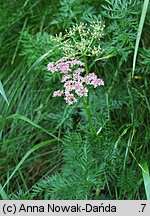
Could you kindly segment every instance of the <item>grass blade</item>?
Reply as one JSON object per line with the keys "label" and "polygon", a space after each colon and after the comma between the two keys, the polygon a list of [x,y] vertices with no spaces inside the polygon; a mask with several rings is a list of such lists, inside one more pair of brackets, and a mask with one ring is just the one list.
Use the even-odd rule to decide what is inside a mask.
{"label": "grass blade", "polygon": [[53,140],[49,140],[42,142],[41,143],[36,145],[27,152],[23,157],[14,170],[10,176],[7,180],[2,188],[1,187],[0,194],[2,194],[4,195],[4,190],[3,190],[12,178],[14,175],[19,169],[24,162],[29,156],[29,155],[38,149],[42,147],[55,141],[55,139],[51,139]]}
{"label": "grass blade", "polygon": [[[5,118],[8,119],[12,119],[12,118],[17,120],[19,120],[17,119],[22,120],[28,123],[34,127],[38,128],[39,129],[48,134],[57,140],[61,142],[63,142],[63,141],[54,135],[50,132],[44,128],[35,123],[28,118],[22,115],[18,114],[14,114]],[[0,121],[3,121],[4,118],[1,118]]]}
{"label": "grass blade", "polygon": [[137,56],[138,49],[139,47],[139,43],[140,41],[143,28],[146,15],[148,7],[149,1],[150,0],[145,0],[143,6],[141,17],[138,30],[136,41],[134,53],[133,62],[132,75],[132,79],[134,76],[135,68]]}
{"label": "grass blade", "polygon": [[[13,101],[13,100],[19,89],[21,87],[23,82],[24,82],[26,78],[35,67],[44,59],[53,51],[51,50],[50,50],[38,58],[28,70],[24,76],[23,77],[19,84],[16,88],[10,101],[10,104],[11,106],[11,104]],[[6,116],[7,114],[8,113],[10,108],[12,107],[10,106],[9,106],[7,110],[6,111]]]}
{"label": "grass blade", "polygon": [[0,93],[3,97],[9,106],[9,103],[6,96],[3,86],[0,80]]}
{"label": "grass blade", "polygon": [[24,22],[22,30],[20,34],[20,35],[16,48],[12,58],[11,64],[14,64],[14,61],[19,48],[21,42],[22,36],[26,26],[27,22],[28,19],[26,18]]}
{"label": "grass blade", "polygon": [[2,187],[1,183],[0,185],[0,194],[3,200],[8,200],[7,194],[6,193]]}
{"label": "grass blade", "polygon": [[144,183],[145,188],[147,199],[148,200],[150,200],[150,176],[147,163],[144,163],[142,166],[143,170],[142,168],[142,172]]}

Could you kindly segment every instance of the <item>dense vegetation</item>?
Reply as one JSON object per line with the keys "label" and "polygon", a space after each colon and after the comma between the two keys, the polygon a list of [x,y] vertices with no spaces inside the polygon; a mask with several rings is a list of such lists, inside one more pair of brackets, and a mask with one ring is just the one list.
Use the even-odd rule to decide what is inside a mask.
{"label": "dense vegetation", "polygon": [[[0,57],[0,142],[0,193],[1,199],[148,199],[148,192],[144,188],[145,181],[150,181],[147,168],[150,167],[150,123],[149,119],[150,105],[149,99],[150,89],[150,6],[145,4],[149,1],[135,0],[52,0],[1,1],[0,14]],[[67,104],[62,97],[52,97],[54,91],[61,88],[61,78],[59,74],[53,74],[47,70],[47,63],[57,61],[64,56],[69,58],[73,57],[85,63],[86,74],[93,72],[104,81],[104,85],[96,88],[90,88],[89,96],[80,99],[72,105]],[[98,30],[92,30],[94,24]],[[142,29],[142,35],[138,34]],[[144,11],[146,15],[144,20]]]}

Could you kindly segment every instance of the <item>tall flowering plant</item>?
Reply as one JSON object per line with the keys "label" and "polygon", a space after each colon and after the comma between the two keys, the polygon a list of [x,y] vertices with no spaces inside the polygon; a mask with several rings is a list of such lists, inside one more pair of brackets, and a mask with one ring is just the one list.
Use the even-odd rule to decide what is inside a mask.
{"label": "tall flowering plant", "polygon": [[53,97],[57,97],[63,96],[67,104],[71,105],[77,102],[78,99],[81,98],[84,107],[86,111],[89,122],[94,133],[100,142],[98,135],[98,134],[95,129],[92,120],[90,110],[88,105],[84,99],[84,97],[88,96],[89,90],[88,91],[88,86],[92,86],[95,88],[99,86],[103,86],[104,85],[104,81],[98,78],[96,74],[94,72],[92,73],[85,74],[85,64],[81,61],[74,58],[68,58],[64,57],[59,60],[60,61],[54,62],[50,62],[47,66],[47,70],[51,72],[52,74],[57,73],[61,74],[61,78],[62,88],[57,90],[53,92]]}

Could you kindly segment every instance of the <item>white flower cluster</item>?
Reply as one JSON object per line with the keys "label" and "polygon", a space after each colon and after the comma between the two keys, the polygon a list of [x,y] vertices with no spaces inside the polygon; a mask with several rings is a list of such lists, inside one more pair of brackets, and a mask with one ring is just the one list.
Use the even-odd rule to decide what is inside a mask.
{"label": "white flower cluster", "polygon": [[104,26],[101,21],[94,21],[89,24],[81,22],[82,23],[76,24],[71,28],[68,29],[70,30],[66,30],[66,34],[63,36],[61,32],[58,36],[54,37],[56,38],[54,39],[60,42],[60,48],[64,53],[64,55],[70,57],[83,56],[96,56],[100,55],[103,51],[101,47],[100,41],[104,34]]}

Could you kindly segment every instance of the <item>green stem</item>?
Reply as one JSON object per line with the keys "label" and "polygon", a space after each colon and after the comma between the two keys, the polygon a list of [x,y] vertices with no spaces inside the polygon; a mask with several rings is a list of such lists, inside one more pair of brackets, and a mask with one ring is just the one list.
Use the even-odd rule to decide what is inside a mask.
{"label": "green stem", "polygon": [[87,59],[85,55],[84,56],[84,61],[86,74],[87,76],[89,73],[87,62]]}
{"label": "green stem", "polygon": [[[87,76],[89,73],[89,69],[88,68],[86,55],[82,56],[84,57],[84,61],[86,74]],[[87,100],[87,105],[89,105],[89,95],[88,93]]]}
{"label": "green stem", "polygon": [[92,129],[92,130],[100,144],[102,144],[102,143],[97,133],[92,121],[91,114],[89,107],[83,97],[81,99],[85,110],[88,118],[88,120]]}

